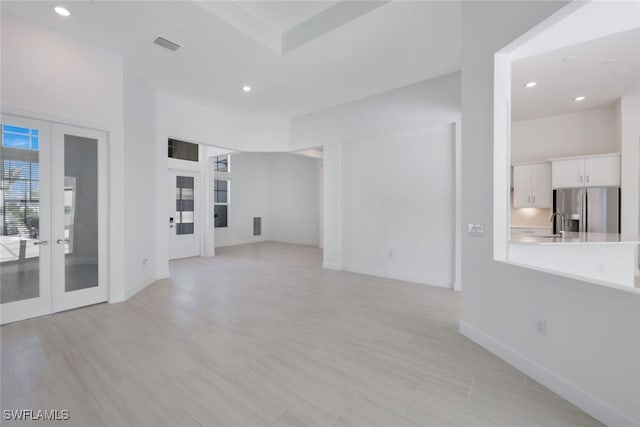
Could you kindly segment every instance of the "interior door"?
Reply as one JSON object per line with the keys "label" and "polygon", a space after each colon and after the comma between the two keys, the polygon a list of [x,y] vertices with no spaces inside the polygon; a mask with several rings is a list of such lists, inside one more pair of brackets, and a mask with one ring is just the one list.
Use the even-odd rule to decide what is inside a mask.
{"label": "interior door", "polygon": [[51,313],[51,270],[52,256],[51,203],[51,158],[50,123],[6,115],[1,115],[0,119],[2,126],[2,142],[0,146],[1,173],[0,202],[0,320],[2,324]]}
{"label": "interior door", "polygon": [[200,222],[199,218],[200,200],[200,174],[192,171],[176,170],[169,170],[169,219],[168,223],[170,242],[170,259],[175,259],[200,256]]}
{"label": "interior door", "polygon": [[52,130],[54,150],[53,157],[53,230],[51,243],[53,260],[53,312],[60,311],[107,301],[108,296],[107,275],[107,234],[107,174],[106,161],[107,157],[106,134],[99,131],[54,124]]}

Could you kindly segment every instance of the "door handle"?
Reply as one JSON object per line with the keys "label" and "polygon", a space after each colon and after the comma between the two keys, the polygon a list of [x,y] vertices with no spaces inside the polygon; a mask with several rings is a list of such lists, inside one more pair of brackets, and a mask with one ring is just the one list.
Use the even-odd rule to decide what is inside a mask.
{"label": "door handle", "polygon": [[535,195],[534,197],[533,195],[533,203],[535,203],[536,199]]}
{"label": "door handle", "polygon": [[35,245],[40,245],[44,246],[48,245],[49,242],[47,241],[36,241],[32,243]]}
{"label": "door handle", "polygon": [[57,239],[56,243],[59,244],[65,243],[69,243],[69,240],[67,239]]}
{"label": "door handle", "polygon": [[589,175],[586,175],[586,183],[589,183]]}

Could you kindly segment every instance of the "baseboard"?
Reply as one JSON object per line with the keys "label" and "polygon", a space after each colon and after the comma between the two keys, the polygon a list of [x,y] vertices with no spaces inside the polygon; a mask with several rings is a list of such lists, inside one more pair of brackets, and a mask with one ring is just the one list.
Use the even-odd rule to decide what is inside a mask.
{"label": "baseboard", "polygon": [[367,266],[348,264],[343,266],[343,270],[355,273],[387,278],[397,280],[429,285],[446,288],[453,288],[453,283],[441,279],[441,278],[425,276],[400,273],[390,273],[386,271]]}
{"label": "baseboard", "polygon": [[640,420],[634,419],[614,408],[582,389],[510,347],[479,330],[464,321],[460,321],[459,328],[460,333],[494,354],[540,383],[606,425],[619,427],[626,426],[640,426]]}
{"label": "baseboard", "polygon": [[158,280],[158,279],[153,278],[141,283],[140,283],[132,289],[127,291],[126,293],[125,300],[129,299],[150,285]]}
{"label": "baseboard", "polygon": [[340,264],[336,263],[323,262],[322,266],[324,269],[337,270],[337,271],[341,270],[341,268]]}

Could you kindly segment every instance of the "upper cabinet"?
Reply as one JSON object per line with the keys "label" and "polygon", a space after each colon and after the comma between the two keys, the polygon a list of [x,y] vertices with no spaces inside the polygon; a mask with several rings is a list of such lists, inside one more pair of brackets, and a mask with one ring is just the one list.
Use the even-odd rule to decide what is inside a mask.
{"label": "upper cabinet", "polygon": [[544,208],[550,208],[552,204],[551,171],[551,164],[546,163],[541,163],[513,166],[514,199],[513,203],[515,208],[529,207]]}
{"label": "upper cabinet", "polygon": [[616,186],[620,185],[620,154],[612,154],[610,155],[604,155],[564,159],[552,159],[552,184],[553,188],[572,188],[579,187]]}

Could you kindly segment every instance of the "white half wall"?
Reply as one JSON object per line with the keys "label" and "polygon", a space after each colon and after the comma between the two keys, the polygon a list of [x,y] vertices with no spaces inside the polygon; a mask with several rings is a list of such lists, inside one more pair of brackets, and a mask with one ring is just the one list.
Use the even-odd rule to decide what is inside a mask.
{"label": "white half wall", "polygon": [[[462,114],[464,118],[462,125],[462,224],[485,224],[485,235],[478,237],[464,233],[462,237],[464,290],[462,294],[461,331],[466,335],[606,424],[620,426],[640,425],[640,295],[494,261],[493,218],[495,214],[492,196],[494,189],[506,184],[494,181],[494,78],[494,54],[563,6],[563,3],[506,1],[502,2],[463,2]],[[547,320],[547,336],[540,336],[535,330],[536,320]]]}
{"label": "white half wall", "polygon": [[453,287],[454,271],[455,180],[454,171],[454,153],[455,137],[454,124],[349,142],[343,145],[342,174],[342,257],[343,269],[356,272],[446,287]]}
{"label": "white half wall", "polygon": [[616,115],[614,105],[590,110],[567,114],[550,116],[520,121],[511,122],[511,157],[513,163],[546,160],[559,157],[620,152],[620,146],[617,135]]}

